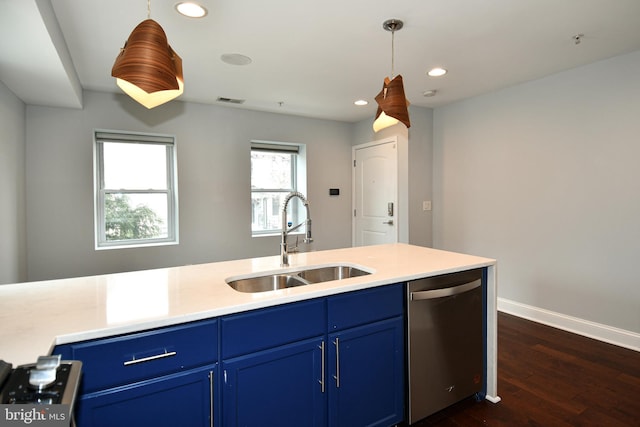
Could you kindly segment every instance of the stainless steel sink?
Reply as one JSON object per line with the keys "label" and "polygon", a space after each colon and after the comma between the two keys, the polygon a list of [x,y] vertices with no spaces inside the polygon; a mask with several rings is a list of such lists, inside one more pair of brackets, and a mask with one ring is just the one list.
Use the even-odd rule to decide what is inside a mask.
{"label": "stainless steel sink", "polygon": [[229,286],[240,292],[252,292],[250,293],[270,291],[309,284],[309,282],[303,280],[298,276],[286,274],[274,274],[272,275],[262,276],[236,280],[228,282]]}
{"label": "stainless steel sink", "polygon": [[371,272],[356,267],[345,265],[331,265],[333,266],[312,267],[302,270],[270,274],[253,277],[235,279],[231,278],[226,280],[229,286],[240,292],[250,293],[263,292],[330,281],[346,279],[371,274]]}
{"label": "stainless steel sink", "polygon": [[328,281],[346,279],[346,278],[362,276],[370,274],[369,272],[354,267],[339,265],[337,266],[333,266],[316,268],[300,271],[298,275],[309,282],[316,283]]}

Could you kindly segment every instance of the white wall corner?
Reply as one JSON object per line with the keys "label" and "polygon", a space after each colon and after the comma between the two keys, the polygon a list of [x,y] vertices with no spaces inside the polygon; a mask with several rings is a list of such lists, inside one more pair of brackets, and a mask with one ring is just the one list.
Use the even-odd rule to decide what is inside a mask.
{"label": "white wall corner", "polygon": [[502,298],[498,298],[498,311],[524,318],[530,320],[553,327],[626,348],[640,352],[640,334],[574,317],[540,308],[520,303]]}

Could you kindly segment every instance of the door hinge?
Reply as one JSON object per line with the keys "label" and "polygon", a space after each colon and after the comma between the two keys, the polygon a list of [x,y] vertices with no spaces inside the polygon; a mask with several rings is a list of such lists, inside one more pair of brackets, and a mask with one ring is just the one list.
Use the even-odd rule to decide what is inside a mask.
{"label": "door hinge", "polygon": [[358,216],[356,215],[356,211],[354,208],[353,215],[354,217]]}
{"label": "door hinge", "polygon": [[353,167],[356,167],[356,161],[354,158],[353,163]]}

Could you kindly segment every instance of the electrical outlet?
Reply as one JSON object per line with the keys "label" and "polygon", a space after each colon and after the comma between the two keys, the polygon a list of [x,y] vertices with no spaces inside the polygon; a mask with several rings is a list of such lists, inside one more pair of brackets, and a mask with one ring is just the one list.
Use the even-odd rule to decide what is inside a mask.
{"label": "electrical outlet", "polygon": [[431,205],[431,201],[423,201],[423,211],[430,211],[432,209]]}

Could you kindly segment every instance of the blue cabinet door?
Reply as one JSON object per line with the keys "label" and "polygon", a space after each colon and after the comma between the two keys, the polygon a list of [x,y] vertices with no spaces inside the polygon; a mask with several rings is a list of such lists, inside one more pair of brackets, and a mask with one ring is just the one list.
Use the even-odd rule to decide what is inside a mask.
{"label": "blue cabinet door", "polygon": [[328,342],[329,420],[329,425],[333,427],[377,426],[382,427],[391,426],[402,421],[404,416],[404,342],[403,321],[401,316],[330,334]]}
{"label": "blue cabinet door", "polygon": [[215,419],[213,391],[217,364],[188,371],[84,395],[77,402],[76,415],[77,427],[145,426],[164,427],[186,426],[195,427],[213,426],[212,418]]}
{"label": "blue cabinet door", "polygon": [[323,390],[323,352],[324,343],[322,336],[257,352],[227,360],[222,362],[223,380],[223,427],[264,427],[268,426],[287,427],[320,427],[326,425],[326,394]]}

